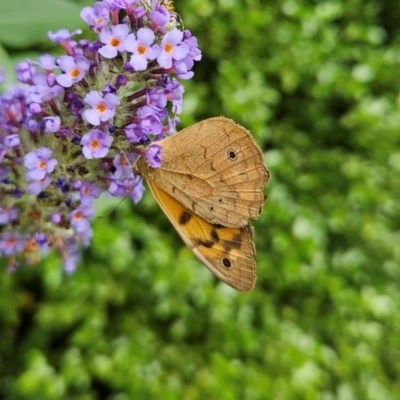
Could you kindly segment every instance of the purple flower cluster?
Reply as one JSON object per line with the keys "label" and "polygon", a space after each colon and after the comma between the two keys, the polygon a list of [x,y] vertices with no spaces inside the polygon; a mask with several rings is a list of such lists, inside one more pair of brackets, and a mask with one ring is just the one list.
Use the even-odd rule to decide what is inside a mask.
{"label": "purple flower cluster", "polygon": [[[132,167],[140,156],[145,157],[152,168],[160,167],[162,160],[162,146],[155,142],[174,133],[182,107],[183,86],[174,78],[189,79],[193,76],[192,67],[202,57],[195,38],[187,30],[181,31],[177,16],[170,7],[171,1],[153,0],[103,0],[81,10],[81,16],[96,36],[95,41],[73,39],[82,31],[69,32],[64,29],[48,35],[50,39],[63,47],[66,54],[57,58],[50,55],[42,55],[37,62],[26,60],[16,67],[17,79],[24,84],[0,95],[0,256],[9,257],[9,270],[15,270],[20,264],[35,263],[53,247],[63,260],[65,272],[73,272],[79,259],[79,245],[88,246],[92,235],[90,220],[94,216],[93,201],[102,194],[112,196],[129,196],[135,203],[140,201],[144,188],[141,176],[136,176]],[[5,79],[0,67],[0,83]]]}

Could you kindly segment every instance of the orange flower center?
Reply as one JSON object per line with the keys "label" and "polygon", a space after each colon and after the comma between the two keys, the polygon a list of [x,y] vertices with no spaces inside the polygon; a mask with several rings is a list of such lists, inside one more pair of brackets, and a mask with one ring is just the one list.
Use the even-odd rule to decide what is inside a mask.
{"label": "orange flower center", "polygon": [[120,45],[121,41],[117,38],[112,38],[109,43],[110,45],[114,47],[118,47]]}
{"label": "orange flower center", "polygon": [[78,220],[82,219],[83,217],[83,213],[79,211],[80,212],[77,212],[74,216],[75,219]]}
{"label": "orange flower center", "polygon": [[142,56],[146,54],[147,50],[147,48],[146,47],[142,45],[138,45],[137,50],[138,54],[140,54]]}
{"label": "orange flower center", "polygon": [[38,168],[40,169],[44,169],[46,166],[46,162],[44,161],[40,161],[38,164]]}
{"label": "orange flower center", "polygon": [[79,76],[80,72],[80,70],[76,68],[76,69],[71,70],[70,72],[70,76],[73,78],[75,78]]}
{"label": "orange flower center", "polygon": [[165,44],[164,48],[165,52],[169,54],[170,53],[172,52],[173,48],[174,47],[170,44],[169,43]]}
{"label": "orange flower center", "polygon": [[96,139],[95,139],[91,141],[90,146],[92,150],[95,150],[99,148],[100,146],[100,144],[98,140]]}
{"label": "orange flower center", "polygon": [[104,103],[100,103],[96,106],[96,110],[100,113],[104,113],[107,109],[106,105]]}

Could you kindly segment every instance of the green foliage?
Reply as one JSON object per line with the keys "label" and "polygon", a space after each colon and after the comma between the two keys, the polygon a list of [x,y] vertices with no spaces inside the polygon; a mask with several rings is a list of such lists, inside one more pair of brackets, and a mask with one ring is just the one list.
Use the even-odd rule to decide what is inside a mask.
{"label": "green foliage", "polygon": [[[36,399],[118,400],[139,399],[304,399],[343,400],[400,398],[400,228],[400,180],[400,94],[400,3],[396,0],[286,0],[175,0],[186,27],[197,36],[204,58],[195,69],[195,78],[187,82],[182,126],[217,114],[231,117],[251,130],[265,152],[265,161],[273,176],[266,191],[268,198],[263,214],[255,224],[258,271],[257,288],[249,294],[238,293],[214,279],[183,244],[148,193],[138,207],[125,201],[108,218],[96,219],[93,243],[77,273],[65,277],[54,254],[36,267],[24,268],[14,275],[0,274],[0,397],[13,400]],[[42,54],[45,37],[32,37],[32,25],[24,23],[10,37],[0,32],[4,52],[12,62],[28,52]],[[66,25],[64,11],[44,20],[19,7],[18,17],[37,18],[46,30],[60,28],[83,27],[78,17],[76,26]],[[37,1],[37,13],[47,13],[48,3]],[[75,4],[52,0],[53,6],[77,8]],[[99,202],[99,215],[105,215],[112,206]]]}

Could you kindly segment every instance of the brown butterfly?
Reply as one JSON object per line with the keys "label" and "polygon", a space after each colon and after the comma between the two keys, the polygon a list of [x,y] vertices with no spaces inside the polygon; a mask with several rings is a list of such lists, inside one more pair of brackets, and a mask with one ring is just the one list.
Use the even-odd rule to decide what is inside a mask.
{"label": "brown butterfly", "polygon": [[223,117],[217,117],[200,122],[158,142],[162,147],[162,167],[155,169],[149,166],[145,158],[141,156],[134,169],[146,179],[155,198],[186,244],[200,260],[219,278],[233,288],[243,291],[249,291],[254,287],[256,278],[255,273],[253,230],[249,222],[249,218],[257,218],[261,212],[265,197],[262,192],[269,178],[269,173],[263,162],[262,152],[248,131],[231,120]]}

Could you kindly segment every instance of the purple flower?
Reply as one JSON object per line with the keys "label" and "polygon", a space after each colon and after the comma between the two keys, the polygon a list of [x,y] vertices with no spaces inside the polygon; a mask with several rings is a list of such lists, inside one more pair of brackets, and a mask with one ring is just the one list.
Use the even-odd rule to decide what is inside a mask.
{"label": "purple flower", "polygon": [[80,189],[81,197],[90,196],[94,198],[98,198],[99,197],[101,193],[101,189],[100,187],[95,185],[91,182],[83,182],[83,183]]}
{"label": "purple flower", "polygon": [[96,2],[93,8],[89,7],[84,7],[80,14],[81,18],[92,28],[96,28],[98,29],[103,27],[107,25],[110,18],[108,5],[103,2]]}
{"label": "purple flower", "polygon": [[0,108],[0,118],[3,119],[1,127],[10,132],[15,132],[20,130],[15,128],[23,121],[25,109],[20,99],[12,94],[9,96],[5,96],[1,99]]}
{"label": "purple flower", "polygon": [[94,186],[92,182],[85,182],[81,185],[80,192],[81,197],[80,198],[82,207],[83,206],[91,206],[93,202],[93,198],[97,198],[99,197],[101,193],[101,189],[100,187],[95,185]]}
{"label": "purple flower", "polygon": [[44,55],[40,57],[39,58],[39,63],[34,63],[40,65],[44,70],[49,72],[53,71],[56,67],[55,61],[55,57],[51,55]]}
{"label": "purple flower", "polygon": [[118,197],[124,196],[125,195],[127,191],[126,186],[127,188],[126,181],[128,180],[121,180],[115,179],[113,180],[112,180],[107,191],[112,195]]}
{"label": "purple flower", "polygon": [[170,15],[168,11],[163,5],[159,6],[159,1],[157,0],[153,2],[153,9],[150,14],[149,16],[152,21],[159,26],[164,26],[168,23],[170,19]]}
{"label": "purple flower", "polygon": [[18,211],[16,208],[12,207],[13,208],[8,208],[0,207],[0,225],[5,225],[14,220],[17,219],[18,215]]}
{"label": "purple flower", "polygon": [[73,116],[80,117],[82,114],[84,106],[84,103],[80,100],[76,100],[71,104],[70,111]]}
{"label": "purple flower", "polygon": [[101,120],[103,122],[108,120],[113,117],[115,113],[115,109],[120,103],[119,98],[115,95],[111,93],[107,93],[104,97],[101,97],[99,93],[95,91],[91,91],[85,96],[84,101],[93,108],[84,111],[84,114],[86,121],[93,125],[99,125]]}
{"label": "purple flower", "polygon": [[47,84],[51,87],[52,87],[56,84],[56,80],[57,76],[52,72],[48,74],[47,75]]}
{"label": "purple flower", "polygon": [[[46,176],[42,179],[36,180],[31,181],[28,186],[28,190],[31,194],[36,195],[40,194],[41,192],[49,186],[52,181],[51,177]],[[29,180],[31,178],[27,177],[28,181]]]}
{"label": "purple flower", "polygon": [[48,133],[53,133],[57,132],[60,128],[60,121],[61,123],[60,117],[56,116],[52,117],[44,117],[43,119],[45,132]]}
{"label": "purple flower", "polygon": [[128,185],[129,191],[129,195],[136,205],[141,199],[145,189],[142,178],[139,176],[135,176],[133,180],[130,180],[129,187]]}
{"label": "purple flower", "polygon": [[78,29],[71,33],[66,29],[62,29],[55,33],[49,32],[48,33],[48,37],[53,41],[56,43],[60,44],[65,50],[68,55],[76,55],[76,47],[77,43],[76,42],[71,40],[72,36],[83,33],[80,29]]}
{"label": "purple flower", "polygon": [[23,123],[22,126],[31,132],[36,132],[40,129],[41,125],[31,116],[28,116]]}
{"label": "purple flower", "polygon": [[113,174],[114,177],[118,179],[124,178],[128,178],[129,179],[133,177],[133,173],[132,166],[137,158],[138,157],[136,154],[132,153],[128,155],[128,161],[127,159],[125,155],[126,154],[120,153],[113,159],[113,164],[116,169]]}
{"label": "purple flower", "polygon": [[182,43],[183,36],[183,32],[176,28],[174,28],[165,35],[161,42],[161,49],[160,53],[157,58],[159,65],[164,68],[171,68],[172,64],[172,60],[180,60],[184,58],[189,53],[189,48],[186,44]]}
{"label": "purple flower", "polygon": [[127,36],[125,40],[125,47],[127,51],[133,53],[129,61],[132,67],[137,71],[141,71],[146,69],[148,60],[152,60],[156,58],[159,54],[160,50],[159,46],[153,45],[155,37],[154,33],[151,29],[147,28],[140,28],[138,31],[136,37],[134,33],[132,33]]}
{"label": "purple flower", "polygon": [[5,232],[0,235],[0,254],[8,256],[22,252],[28,240],[20,235],[20,234],[12,232]]}
{"label": "purple flower", "polygon": [[59,85],[49,86],[48,81],[48,76],[42,72],[37,72],[33,77],[33,81],[36,85],[29,87],[27,95],[33,102],[39,103],[39,104],[52,99],[56,97],[63,92],[63,88]]}
{"label": "purple flower", "polygon": [[149,113],[147,108],[145,112],[141,112],[144,107],[140,109],[139,109],[137,114],[140,119],[140,125],[142,129],[143,132],[147,135],[151,134],[158,135],[162,130],[162,124],[158,116],[153,113]]}
{"label": "purple flower", "polygon": [[103,28],[100,34],[100,41],[105,45],[99,49],[99,52],[103,57],[111,59],[117,57],[118,51],[123,52],[125,49],[124,41],[129,32],[129,27],[124,24],[118,24],[110,28],[106,27]]}
{"label": "purple flower", "polygon": [[[177,117],[172,118],[168,117],[168,127],[167,131],[171,134],[177,133],[176,132],[176,125],[180,123],[180,119]],[[159,137],[158,136],[157,140],[163,139]]]}
{"label": "purple flower", "polygon": [[144,187],[140,176],[134,176],[134,178],[132,179],[119,180],[115,179],[111,181],[108,191],[111,195],[118,197],[128,194],[136,204],[141,198],[144,191]]}
{"label": "purple flower", "polygon": [[79,240],[83,245],[83,246],[87,247],[90,245],[90,241],[93,235],[93,231],[90,226],[90,228],[89,229],[83,232],[80,232],[76,235]]}
{"label": "purple flower", "polygon": [[191,35],[191,33],[189,30],[185,30],[183,33],[185,40],[184,38],[184,42],[189,48],[188,57],[196,61],[200,61],[202,57],[201,51],[199,50],[198,45],[197,38]]}
{"label": "purple flower", "polygon": [[116,82],[116,87],[118,88],[122,86],[126,85],[127,81],[127,76],[125,75],[118,75]]}
{"label": "purple flower", "polygon": [[30,152],[25,156],[24,160],[24,164],[28,171],[27,175],[30,179],[35,180],[42,180],[48,174],[54,171],[54,169],[58,162],[56,159],[49,159],[53,152],[48,148],[44,147],[40,147],[35,151]]}
{"label": "purple flower", "polygon": [[109,93],[116,94],[117,92],[117,90],[115,86],[111,84],[107,84],[102,91],[102,94],[105,95]]}
{"label": "purple flower", "polygon": [[167,97],[163,89],[156,88],[152,88],[147,91],[146,95],[147,105],[156,110],[159,111],[165,108],[167,104]]}
{"label": "purple flower", "polygon": [[[63,266],[65,272],[69,274],[73,272],[76,268],[77,264],[80,259],[80,255],[78,245],[78,239],[84,235],[80,233],[63,240],[62,252],[62,256],[64,261]],[[86,237],[91,237],[91,229],[88,233],[86,230]]]}
{"label": "purple flower", "polygon": [[157,144],[151,144],[147,149],[145,153],[145,156],[149,164],[152,168],[159,168],[161,165],[161,158],[162,146]]}
{"label": "purple flower", "polygon": [[113,140],[113,137],[107,133],[101,131],[97,129],[94,129],[83,136],[81,142],[83,146],[82,151],[84,155],[87,159],[102,158],[108,154],[109,150]]}
{"label": "purple flower", "polygon": [[34,239],[36,244],[40,249],[41,253],[45,255],[46,254],[50,251],[51,247],[50,249],[48,238],[46,234],[44,233],[37,232],[36,234],[35,232]]}
{"label": "purple flower", "polygon": [[103,2],[107,4],[109,7],[111,12],[112,11],[118,11],[122,9],[126,9],[132,5],[133,3],[137,3],[139,1],[137,0],[103,0]]}
{"label": "purple flower", "polygon": [[33,77],[35,73],[36,72],[32,62],[30,60],[26,60],[21,62],[15,67],[15,70],[17,75],[17,79],[22,83],[27,83],[31,84],[33,81]]}
{"label": "purple flower", "polygon": [[54,185],[55,188],[60,189],[62,193],[69,193],[71,189],[71,188],[70,184],[66,181],[66,179],[62,177],[58,177],[55,182]]}
{"label": "purple flower", "polygon": [[139,143],[145,135],[145,134],[140,126],[136,123],[132,123],[132,124],[127,125],[124,130],[128,140],[133,143]]}
{"label": "purple flower", "polygon": [[185,80],[191,79],[194,75],[194,71],[190,71],[194,64],[194,62],[190,57],[186,57],[182,60],[176,61],[173,63],[173,67],[174,71],[179,78]]}
{"label": "purple flower", "polygon": [[8,148],[20,147],[21,145],[20,136],[17,134],[13,134],[6,136],[4,139],[4,145]]}
{"label": "purple flower", "polygon": [[53,33],[49,31],[48,34],[49,39],[56,43],[60,44],[64,44],[65,42],[69,42],[74,35],[83,33],[82,32],[79,28],[71,33],[66,29],[62,29],[58,31],[54,33]]}
{"label": "purple flower", "polygon": [[0,69],[0,85],[4,83],[5,81],[5,75],[4,70],[1,66]]}
{"label": "purple flower", "polygon": [[178,82],[175,80],[173,80],[166,85],[165,90],[167,94],[167,97],[170,102],[171,100],[173,105],[172,109],[175,114],[180,114],[182,111],[182,101],[184,90],[183,86]]}
{"label": "purple flower", "polygon": [[36,103],[31,103],[28,108],[30,113],[33,114],[40,114],[44,111],[43,110],[40,104]]}
{"label": "purple flower", "polygon": [[147,140],[147,135],[159,135],[162,131],[163,127],[161,122],[158,116],[153,113],[154,110],[148,107],[143,107],[137,111],[138,118],[135,123],[130,124],[125,127],[125,132],[128,140],[133,143],[139,143]]}
{"label": "purple flower", "polygon": [[201,52],[198,48],[197,39],[191,35],[190,31],[186,30],[183,33],[184,39],[183,43],[189,47],[188,53],[186,57],[180,60],[174,60],[173,67],[174,71],[180,79],[184,79],[186,80],[192,78],[194,74],[191,70],[194,64],[194,61],[200,61],[202,56]]}
{"label": "purple flower", "polygon": [[83,207],[75,210],[70,213],[70,220],[71,226],[75,228],[76,231],[81,233],[91,229],[89,221],[87,219],[88,217],[92,217],[94,214],[94,210],[90,207]]}
{"label": "purple flower", "polygon": [[51,215],[50,220],[52,223],[58,225],[61,221],[62,220],[62,216],[61,212],[58,212]]}
{"label": "purple flower", "polygon": [[71,87],[75,83],[79,82],[84,78],[85,74],[90,68],[90,62],[85,57],[81,56],[77,56],[76,58],[69,56],[62,56],[57,59],[57,62],[64,74],[59,74],[56,78],[57,83],[64,87]]}
{"label": "purple flower", "polygon": [[69,274],[73,273],[76,269],[78,263],[80,259],[80,256],[77,248],[77,250],[75,253],[71,254],[64,258],[63,268],[66,273]]}

